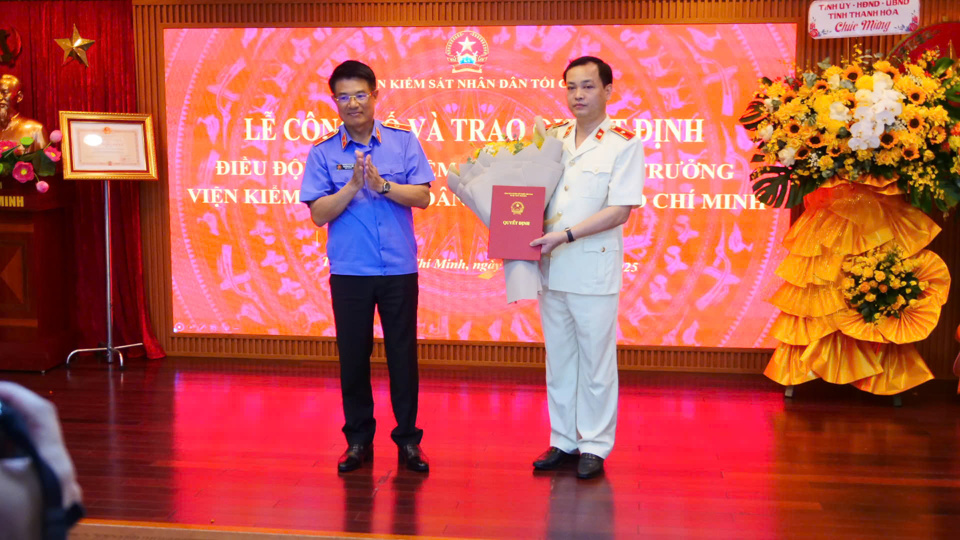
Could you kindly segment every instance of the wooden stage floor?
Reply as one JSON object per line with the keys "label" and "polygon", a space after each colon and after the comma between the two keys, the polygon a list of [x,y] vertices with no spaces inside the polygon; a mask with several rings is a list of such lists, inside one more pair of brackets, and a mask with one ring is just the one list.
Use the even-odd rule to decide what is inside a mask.
{"label": "wooden stage floor", "polygon": [[893,408],[891,400],[817,382],[798,387],[794,400],[785,401],[780,387],[760,376],[622,372],[617,443],[603,478],[578,482],[573,469],[535,475],[529,463],[548,445],[548,421],[542,370],[422,368],[420,422],[432,470],[425,476],[399,469],[389,435],[392,425],[385,369],[374,369],[378,428],[374,466],[341,476],[334,467],[344,447],[337,370],[335,364],[186,359],[130,363],[122,372],[88,357],[45,374],[0,373],[49,397],[59,407],[69,447],[77,465],[90,519],[198,525],[247,531],[280,530],[363,537],[418,535],[469,538],[960,538],[960,407],[955,381],[933,381],[904,396],[902,408]]}

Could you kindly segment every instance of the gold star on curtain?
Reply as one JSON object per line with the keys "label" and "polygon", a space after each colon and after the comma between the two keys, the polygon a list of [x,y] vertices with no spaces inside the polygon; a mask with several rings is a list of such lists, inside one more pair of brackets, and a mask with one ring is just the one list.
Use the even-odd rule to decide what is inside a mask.
{"label": "gold star on curtain", "polygon": [[67,63],[71,57],[82,63],[85,67],[89,66],[87,58],[86,51],[96,42],[93,40],[82,38],[75,24],[74,23],[72,38],[55,39],[56,43],[64,50],[64,57],[63,64]]}

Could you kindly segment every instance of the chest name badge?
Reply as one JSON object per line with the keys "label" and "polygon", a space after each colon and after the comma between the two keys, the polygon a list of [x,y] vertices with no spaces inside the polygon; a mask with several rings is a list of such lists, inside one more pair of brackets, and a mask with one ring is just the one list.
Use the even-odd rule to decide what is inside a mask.
{"label": "chest name badge", "polygon": [[336,169],[339,170],[352,170],[356,167],[354,163],[350,163],[348,164],[337,164]]}

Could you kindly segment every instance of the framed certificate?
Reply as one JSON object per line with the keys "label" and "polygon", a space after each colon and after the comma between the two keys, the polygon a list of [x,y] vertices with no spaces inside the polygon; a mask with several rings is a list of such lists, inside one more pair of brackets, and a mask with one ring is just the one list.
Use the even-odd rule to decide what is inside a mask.
{"label": "framed certificate", "polygon": [[60,128],[63,135],[62,154],[64,178],[70,180],[158,180],[152,118],[149,114],[104,113],[60,111]]}

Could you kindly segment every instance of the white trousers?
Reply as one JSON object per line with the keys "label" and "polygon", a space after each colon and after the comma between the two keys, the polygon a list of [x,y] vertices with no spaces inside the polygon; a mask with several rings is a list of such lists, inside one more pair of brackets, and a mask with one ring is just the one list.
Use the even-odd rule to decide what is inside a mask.
{"label": "white trousers", "polygon": [[539,304],[546,349],[546,380],[551,431],[550,444],[566,452],[590,453],[606,459],[613,448],[617,416],[618,384],[616,345],[619,293],[608,295],[586,295],[554,291],[545,289],[540,296]]}

